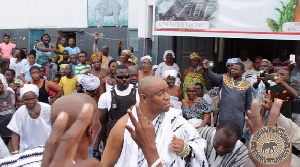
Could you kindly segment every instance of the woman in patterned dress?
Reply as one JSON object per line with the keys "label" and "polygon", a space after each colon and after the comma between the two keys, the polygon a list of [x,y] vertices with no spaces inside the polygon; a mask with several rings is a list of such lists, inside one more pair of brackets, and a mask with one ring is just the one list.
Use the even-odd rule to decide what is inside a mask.
{"label": "woman in patterned dress", "polygon": [[191,83],[187,86],[186,90],[187,96],[188,98],[182,100],[182,111],[183,117],[193,124],[193,125],[196,129],[206,126],[210,119],[210,113],[212,109],[212,107],[204,98],[196,96],[197,90],[196,85]]}

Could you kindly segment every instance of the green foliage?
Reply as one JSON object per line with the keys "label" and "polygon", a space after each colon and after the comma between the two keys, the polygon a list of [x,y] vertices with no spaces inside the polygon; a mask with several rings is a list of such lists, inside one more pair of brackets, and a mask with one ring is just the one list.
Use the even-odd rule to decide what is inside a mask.
{"label": "green foliage", "polygon": [[274,9],[280,13],[280,17],[278,21],[277,23],[275,20],[268,18],[267,17],[266,21],[268,25],[273,32],[282,32],[282,27],[285,22],[292,22],[294,19],[294,10],[296,3],[297,5],[297,0],[291,0],[290,2],[285,5],[284,4],[281,0],[282,8],[283,9],[276,8]]}

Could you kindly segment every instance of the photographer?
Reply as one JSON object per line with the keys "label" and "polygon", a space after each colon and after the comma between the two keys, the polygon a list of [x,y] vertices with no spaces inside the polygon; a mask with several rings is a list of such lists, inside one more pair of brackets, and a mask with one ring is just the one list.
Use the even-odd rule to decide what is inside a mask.
{"label": "photographer", "polygon": [[280,99],[283,101],[283,104],[280,111],[282,114],[283,115],[288,118],[291,118],[292,113],[291,112],[291,104],[292,98],[296,98],[298,95],[297,91],[289,85],[288,86],[289,76],[289,71],[287,67],[285,68],[279,68],[275,74],[274,80],[277,84],[266,89],[271,91],[271,96],[273,101]]}
{"label": "photographer", "polygon": [[236,122],[240,126],[241,130],[244,124],[244,115],[247,110],[250,109],[250,105],[252,100],[250,84],[241,78],[244,71],[244,65],[241,63],[234,63],[230,70],[230,75],[226,74],[217,74],[212,72],[207,66],[207,58],[203,62],[203,67],[206,76],[214,82],[220,85],[222,89],[221,93],[222,95],[219,113],[217,123],[217,125],[220,121],[228,119]]}

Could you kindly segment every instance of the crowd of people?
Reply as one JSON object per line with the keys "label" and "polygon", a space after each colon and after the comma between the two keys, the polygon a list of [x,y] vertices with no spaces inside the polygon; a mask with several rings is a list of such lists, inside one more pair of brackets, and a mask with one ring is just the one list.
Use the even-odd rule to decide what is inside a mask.
{"label": "crowd of people", "polygon": [[[94,34],[93,55],[89,56],[75,45],[75,39],[63,37],[59,31],[56,44],[52,46],[50,34],[43,34],[40,40],[36,40],[34,48],[28,52],[26,48],[21,49],[11,42],[9,35],[4,35],[0,48],[2,52],[0,66],[0,166],[41,166],[75,164],[98,164],[104,166],[188,166],[261,166],[266,164],[252,154],[251,149],[260,145],[253,145],[253,135],[257,134],[264,125],[283,128],[291,141],[270,141],[279,143],[262,152],[274,156],[276,147],[286,142],[291,143],[294,155],[291,161],[292,149],[285,154],[282,161],[273,161],[273,165],[297,163],[300,146],[300,55],[296,56],[295,62],[289,62],[287,52],[283,49],[279,57],[271,62],[257,55],[253,62],[247,57],[231,58],[226,62],[227,72],[222,74],[214,73],[212,69],[214,64],[206,59],[204,60],[195,52],[190,54],[190,67],[181,71],[178,65],[174,62],[175,54],[172,50],[165,51],[163,58],[164,62],[154,66],[151,56],[147,55],[138,60],[133,54],[133,47],[123,50],[121,41],[118,45],[118,61],[109,56],[109,46],[103,45],[100,53],[98,47],[99,33]],[[91,155],[101,162],[88,160]]]}

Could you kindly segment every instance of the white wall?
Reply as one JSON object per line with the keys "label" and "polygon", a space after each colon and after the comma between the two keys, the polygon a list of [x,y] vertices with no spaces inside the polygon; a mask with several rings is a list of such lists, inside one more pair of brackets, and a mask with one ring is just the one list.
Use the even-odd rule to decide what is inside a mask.
{"label": "white wall", "polygon": [[139,19],[139,12],[142,10],[141,5],[140,7],[142,1],[146,1],[144,0],[128,0],[128,28],[135,29],[137,29],[139,24],[138,17]]}
{"label": "white wall", "polygon": [[29,28],[78,28],[87,27],[87,0],[17,0],[0,0],[0,12],[1,10],[0,19],[0,29],[6,29]]}

